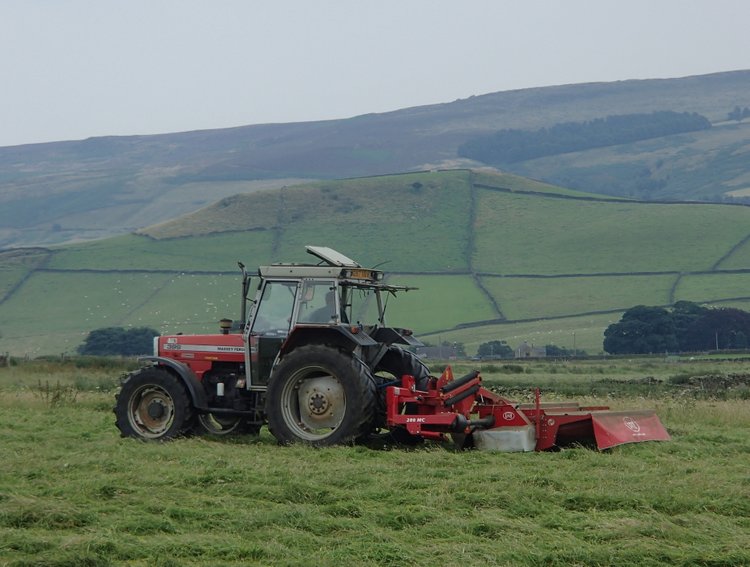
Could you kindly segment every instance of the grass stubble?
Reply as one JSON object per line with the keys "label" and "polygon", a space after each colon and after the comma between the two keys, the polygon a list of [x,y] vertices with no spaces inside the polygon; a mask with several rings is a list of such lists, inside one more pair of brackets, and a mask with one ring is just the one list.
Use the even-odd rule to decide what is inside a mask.
{"label": "grass stubble", "polygon": [[[578,447],[550,453],[506,454],[455,450],[449,445],[426,444],[414,449],[381,445],[313,449],[304,446],[280,447],[264,428],[259,437],[243,436],[220,439],[197,436],[166,443],[147,443],[118,437],[111,411],[118,373],[116,369],[32,363],[0,369],[0,566],[199,565],[406,565],[750,565],[750,408],[744,395],[685,389],[686,380],[667,377],[706,372],[710,366],[682,368],[651,362],[619,362],[522,364],[523,373],[494,364],[483,369],[487,385],[523,396],[538,382],[547,398],[605,402],[617,408],[655,408],[672,435],[672,442],[628,445],[604,452]],[[712,372],[734,372],[738,367],[710,367]]]}

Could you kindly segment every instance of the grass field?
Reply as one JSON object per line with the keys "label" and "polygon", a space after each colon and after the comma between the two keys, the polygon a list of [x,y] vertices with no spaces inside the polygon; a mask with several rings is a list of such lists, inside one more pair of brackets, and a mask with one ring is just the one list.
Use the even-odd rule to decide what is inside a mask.
{"label": "grass field", "polygon": [[728,297],[746,297],[747,291],[750,287],[750,274],[743,273],[741,274],[715,274],[693,275],[683,277],[680,281],[676,291],[680,298],[687,300],[694,301],[700,297],[697,301],[705,300],[713,295],[717,298]]}
{"label": "grass field", "polygon": [[[483,284],[498,302],[503,313],[509,320],[536,317],[552,317],[619,308],[624,310],[638,304],[659,305],[669,304],[669,293],[676,276],[672,275],[642,276],[603,276],[558,278],[553,280],[538,278],[502,278],[488,277],[482,278]],[[613,298],[613,290],[617,290],[617,299]]]}
{"label": "grass field", "polygon": [[[487,336],[517,345],[519,341],[564,345],[575,331],[579,347],[593,353],[601,351],[604,329],[629,307],[640,304],[667,305],[680,299],[725,305],[748,300],[750,208],[720,205],[644,203],[604,199],[514,176],[457,170],[330,181],[229,197],[189,216],[126,236],[56,248],[7,251],[0,254],[0,352],[31,356],[74,351],[89,331],[106,325],[151,326],[165,333],[214,332],[218,318],[238,318],[239,260],[253,273],[257,265],[275,262],[309,262],[304,245],[329,245],[367,266],[378,266],[397,282],[421,288],[401,296],[388,309],[390,323],[411,328],[418,334],[465,342],[471,355]],[[591,321],[604,323],[596,329]]]}
{"label": "grass field", "polygon": [[689,388],[691,377],[709,376],[702,385],[743,371],[745,363],[725,361],[664,362],[645,360],[483,366],[488,385],[528,397],[531,384],[542,385],[546,399],[584,399],[623,408],[654,407],[674,439],[670,442],[622,446],[603,453],[579,447],[543,454],[503,454],[455,451],[449,444],[408,449],[377,444],[317,450],[304,447],[279,447],[264,428],[259,437],[210,438],[194,437],[167,443],[145,443],[119,437],[111,411],[117,377],[124,369],[115,365],[34,362],[0,369],[0,563],[7,567],[227,565],[436,565],[748,565],[747,533],[750,528],[750,416],[747,381],[729,389]]}
{"label": "grass field", "polygon": [[581,349],[592,355],[602,354],[603,329],[619,320],[620,313],[590,315],[485,325],[422,335],[420,338],[436,344],[441,341],[456,342],[465,344],[467,354],[476,353],[481,343],[496,340],[505,340],[513,349],[524,342],[538,346],[552,344],[560,347]]}
{"label": "grass field", "polygon": [[746,220],[750,212],[746,208],[709,205],[669,205],[649,203],[620,203],[542,198],[536,195],[499,193],[487,190],[479,192],[479,208],[482,212],[477,218],[475,266],[478,271],[505,274],[578,274],[652,272],[663,271],[666,266],[675,271],[708,270],[719,258],[747,236]]}
{"label": "grass field", "polygon": [[230,271],[236,268],[237,261],[257,257],[267,257],[271,253],[273,237],[272,232],[263,231],[242,234],[230,233],[207,235],[200,238],[183,238],[161,241],[156,241],[140,235],[128,235],[62,248],[55,251],[48,264],[47,268],[67,270],[117,270],[126,271],[135,269],[150,270],[172,270],[176,272],[197,270],[204,271]]}
{"label": "grass field", "polygon": [[469,320],[480,320],[488,316],[492,317],[492,307],[489,300],[476,285],[470,276],[403,276],[390,278],[389,283],[412,286],[419,288],[400,295],[388,308],[388,321],[393,325],[432,331],[444,328],[449,328]]}

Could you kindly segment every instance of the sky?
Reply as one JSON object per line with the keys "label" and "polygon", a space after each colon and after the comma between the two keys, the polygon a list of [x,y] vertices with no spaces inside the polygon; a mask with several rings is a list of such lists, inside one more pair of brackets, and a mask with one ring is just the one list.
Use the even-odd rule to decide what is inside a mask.
{"label": "sky", "polygon": [[505,90],[574,83],[676,77],[750,68],[750,1],[737,0],[0,0],[0,146],[79,139],[97,136],[165,133],[253,124],[334,119],[436,103]]}

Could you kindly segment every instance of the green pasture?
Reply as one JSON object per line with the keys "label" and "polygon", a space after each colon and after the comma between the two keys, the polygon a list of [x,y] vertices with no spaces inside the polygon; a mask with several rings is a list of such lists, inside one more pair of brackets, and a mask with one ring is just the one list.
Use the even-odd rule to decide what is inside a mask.
{"label": "green pasture", "polygon": [[750,264],[750,238],[740,244],[728,257],[721,261],[721,262],[717,267],[721,269],[731,270],[734,269],[746,269]]}
{"label": "green pasture", "polygon": [[5,297],[30,271],[32,269],[20,262],[10,262],[0,265],[0,298]]}
{"label": "green pasture", "polygon": [[218,321],[223,318],[239,319],[241,298],[241,277],[238,270],[237,276],[225,275],[206,275],[184,274],[170,276],[162,287],[147,302],[133,310],[120,323],[125,326],[151,326],[165,334],[181,333],[212,333],[218,331]]}
{"label": "green pasture", "polygon": [[504,274],[586,274],[708,270],[736,244],[745,238],[750,221],[750,208],[709,205],[670,205],[647,203],[619,203],[542,198],[531,195],[512,195],[485,190],[479,191],[476,227],[476,251],[474,257],[474,267],[477,271]]}
{"label": "green pasture", "polygon": [[136,274],[128,273],[116,274],[110,273],[96,274],[36,272],[22,289],[3,305],[3,312],[6,317],[30,328],[66,331],[89,327],[93,328],[118,325],[165,284],[169,277],[165,274]]}
{"label": "green pasture", "polygon": [[[517,396],[530,396],[530,386],[541,381],[546,399],[569,399],[562,392],[575,394],[579,400],[622,408],[654,407],[673,438],[670,442],[627,445],[602,452],[580,447],[547,453],[508,454],[455,450],[451,444],[407,448],[373,441],[367,445],[312,450],[303,446],[279,447],[264,427],[259,437],[242,436],[220,439],[198,436],[167,443],[147,443],[119,437],[111,410],[118,376],[125,368],[33,363],[0,369],[0,566],[165,566],[302,565],[376,565],[557,566],[580,565],[748,565],[747,533],[750,526],[750,406],[730,390],[710,396],[672,384],[672,377],[688,374],[723,374],[731,369],[707,363],[697,365],[609,362],[597,365],[527,364],[520,375],[498,366],[486,367],[488,381],[500,388],[513,387]],[[650,376],[662,377],[668,384],[656,394],[627,383]],[[601,386],[611,394],[593,394]]]}
{"label": "green pasture", "polygon": [[260,192],[227,198],[197,213],[142,231],[145,236],[125,236],[59,249],[50,263],[51,268],[129,269],[229,270],[240,260],[249,265],[282,261],[307,261],[304,245],[321,244],[336,248],[368,265],[387,261],[391,270],[439,271],[468,271],[466,252],[469,235],[469,177],[467,172],[450,172],[443,174],[421,174],[324,182],[272,192]]}
{"label": "green pasture", "polygon": [[591,199],[613,199],[605,195],[598,195],[570,189],[546,183],[533,179],[507,173],[488,172],[481,170],[473,172],[472,181],[478,185],[485,185],[493,188],[510,190],[516,192],[546,193],[551,195],[577,197]]}
{"label": "green pasture", "polygon": [[504,316],[511,320],[535,317],[548,317],[568,315],[606,310],[625,310],[637,304],[662,305],[669,303],[669,292],[676,276],[669,274],[652,276],[605,276],[550,278],[502,277],[482,277],[482,283],[499,304]]}
{"label": "green pasture", "polygon": [[320,183],[307,187],[285,191],[284,216],[288,222],[280,232],[274,262],[298,257],[306,244],[323,244],[339,250],[366,266],[384,263],[383,269],[391,271],[468,271],[466,249],[469,238],[469,178],[467,172],[450,172],[446,175],[425,173],[380,178],[370,178]]}
{"label": "green pasture", "polygon": [[25,250],[8,250],[4,252],[0,252],[0,301],[25,277],[32,271],[43,263],[48,258],[49,254],[47,251],[40,249],[29,249]]}
{"label": "green pasture", "polygon": [[183,271],[223,271],[230,272],[237,269],[237,262],[242,261],[250,267],[257,257],[269,257],[272,249],[273,234],[269,232],[252,232],[248,233],[227,233],[156,241],[147,237],[138,235],[127,235],[55,249],[47,267],[64,270],[169,270],[179,273]]}
{"label": "green pasture", "polygon": [[88,330],[112,326],[138,327],[149,326],[163,333],[195,333],[216,332],[220,318],[238,318],[240,312],[241,278],[238,270],[237,275],[145,273],[88,273],[70,272],[62,273],[36,272],[21,290],[0,306],[0,314],[13,324],[14,334],[0,339],[0,351],[34,356],[51,353],[72,352],[84,340]]}
{"label": "green pasture", "polygon": [[[170,278],[169,274],[127,273],[105,273],[97,274],[72,272],[66,273],[36,272],[29,279],[12,297],[0,305],[1,320],[5,322],[2,327],[2,331],[13,330],[0,339],[0,351],[33,356],[52,353],[73,352],[90,330],[103,327],[126,325],[131,314],[142,307]],[[146,320],[135,319],[133,326],[151,325],[160,320],[156,317],[150,317]]]}
{"label": "green pasture", "polygon": [[[483,341],[507,338],[512,346],[524,341],[570,347],[574,329],[581,348],[593,353],[600,352],[603,331],[623,311],[637,304],[667,305],[677,278],[674,300],[726,303],[747,297],[747,274],[712,272],[719,261],[721,269],[750,269],[748,234],[750,208],[717,205],[620,202],[596,198],[519,177],[461,170],[329,181],[229,197],[191,215],[130,235],[57,248],[7,251],[0,254],[0,350],[33,355],[74,351],[88,331],[106,325],[151,326],[163,332],[212,332],[219,317],[238,317],[239,260],[252,272],[261,264],[280,261],[311,262],[303,247],[309,244],[331,246],[367,266],[381,268],[397,282],[421,289],[401,295],[389,306],[389,322],[470,345],[470,354]],[[578,316],[599,311],[608,311],[600,326],[578,325]],[[485,326],[503,316],[507,324]]]}
{"label": "green pasture", "polygon": [[718,300],[730,298],[750,298],[750,273],[717,273],[713,274],[699,274],[682,276],[676,289],[676,299],[692,301],[706,301],[710,299]]}
{"label": "green pasture", "polygon": [[387,324],[411,328],[421,335],[440,329],[450,328],[469,320],[481,320],[495,318],[490,301],[469,276],[398,276],[389,279],[389,283],[412,286],[420,289],[397,294],[396,298],[391,300],[387,312]]}
{"label": "green pasture", "polygon": [[[232,230],[234,238],[255,238],[261,235],[275,238],[273,250],[260,250],[255,262],[304,260],[304,245],[322,244],[338,249],[367,265],[388,261],[390,270],[439,271],[466,271],[468,267],[466,253],[470,228],[470,174],[464,170],[437,174],[426,173],[320,182],[287,188],[272,193],[262,192],[232,197],[187,217],[142,231],[158,239],[197,235],[201,236],[213,231]],[[265,232],[246,232],[263,228]]]}
{"label": "green pasture", "polygon": [[495,340],[505,340],[513,349],[524,342],[538,346],[550,344],[571,349],[585,350],[590,356],[602,353],[603,333],[607,326],[620,320],[621,313],[617,312],[609,314],[591,315],[485,325],[452,330],[445,332],[420,335],[421,338],[435,344],[440,341],[459,342],[465,345],[467,354],[474,355],[482,343]]}

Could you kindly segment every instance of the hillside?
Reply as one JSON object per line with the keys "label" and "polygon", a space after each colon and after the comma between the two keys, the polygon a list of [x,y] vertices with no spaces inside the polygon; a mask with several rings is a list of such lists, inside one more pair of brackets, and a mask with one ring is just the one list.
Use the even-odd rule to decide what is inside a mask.
{"label": "hillside", "polygon": [[564,122],[590,120],[610,115],[664,111],[700,113],[715,125],[711,130],[517,163],[509,171],[594,193],[633,196],[643,199],[716,200],[733,191],[741,194],[748,186],[748,123],[722,124],[735,106],[750,106],[750,70],[675,79],[635,80],[527,89],[487,94],[447,103],[320,122],[254,125],[227,129],[146,136],[114,137],[0,148],[0,248],[60,243],[123,234],[177,217],[234,194],[293,185],[304,180],[376,175],[457,166],[457,148],[473,137],[507,128],[536,129]]}
{"label": "hillside", "polygon": [[724,122],[713,125],[711,129],[584,151],[567,153],[520,162],[507,167],[508,171],[591,192],[642,199],[724,201],[750,202],[750,119],[741,123]]}
{"label": "hillside", "polygon": [[393,282],[414,284],[421,289],[398,296],[388,312],[391,324],[408,326],[432,342],[461,341],[471,354],[485,340],[504,339],[514,346],[522,341],[601,351],[603,329],[634,304],[667,305],[682,299],[720,305],[750,306],[750,206],[628,201],[575,192],[514,176],[467,169],[318,182],[229,198],[177,220],[143,229],[138,233],[77,245],[0,252],[0,351],[33,355],[73,351],[91,329],[112,325],[156,327],[163,332],[212,332],[221,317],[236,317],[239,304],[238,259],[251,266],[277,261],[310,261],[303,249],[306,244],[330,245],[368,266],[381,265]]}

